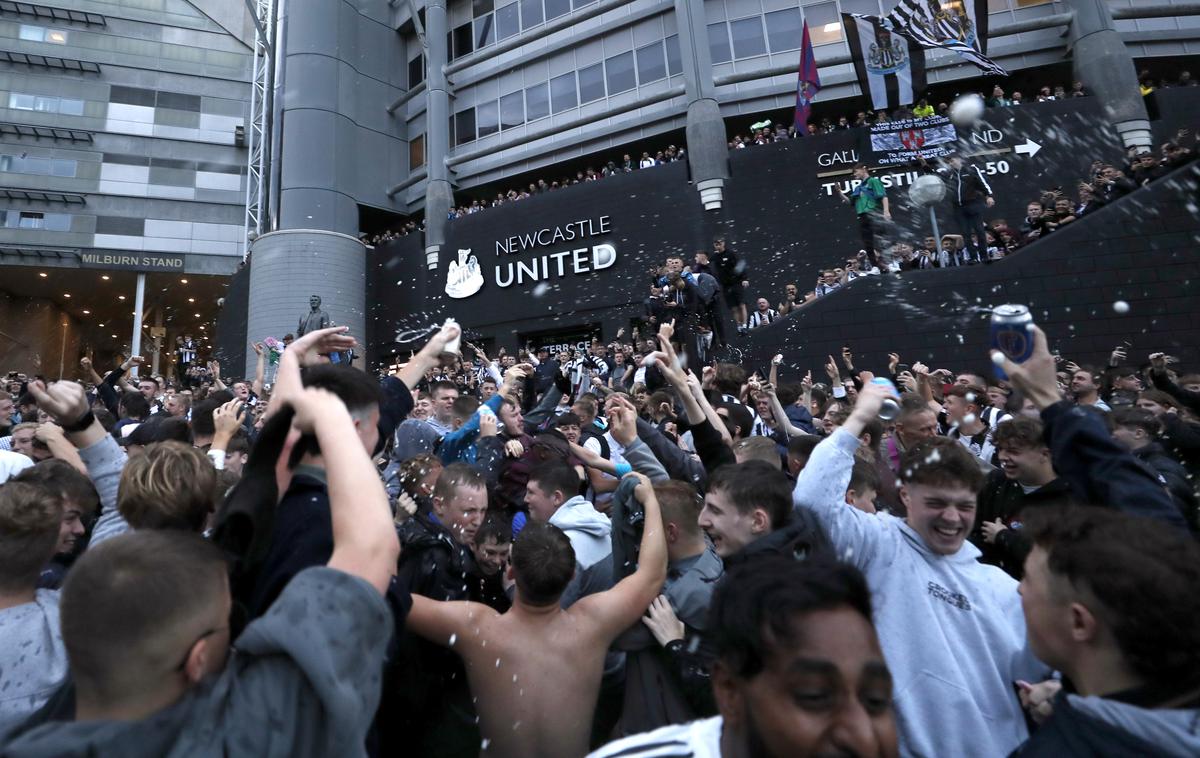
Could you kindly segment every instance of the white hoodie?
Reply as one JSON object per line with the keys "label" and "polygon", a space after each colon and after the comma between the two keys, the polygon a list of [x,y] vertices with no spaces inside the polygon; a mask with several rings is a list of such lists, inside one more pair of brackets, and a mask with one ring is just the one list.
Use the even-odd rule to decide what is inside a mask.
{"label": "white hoodie", "polygon": [[43,705],[67,676],[68,662],[60,631],[58,591],[41,589],[36,592],[34,601],[0,610],[0,738]]}
{"label": "white hoodie", "polygon": [[936,555],[903,520],[884,514],[869,515],[843,502],[860,440],[840,428],[815,448],[794,489],[794,506],[811,510],[826,531],[839,558],[862,569],[871,588],[875,624],[893,680],[901,753],[910,756],[1006,756],[1029,736],[1014,685],[1016,680],[1041,681],[1050,671],[1027,650],[1024,619],[1015,580],[998,568],[978,563],[979,550],[966,541],[955,555]]}

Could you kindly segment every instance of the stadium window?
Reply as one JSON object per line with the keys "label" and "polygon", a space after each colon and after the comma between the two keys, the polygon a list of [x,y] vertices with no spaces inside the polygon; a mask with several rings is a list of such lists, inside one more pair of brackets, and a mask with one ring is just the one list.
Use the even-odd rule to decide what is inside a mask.
{"label": "stadium window", "polygon": [[494,10],[494,0],[473,0],[473,10],[472,14],[474,18],[478,18]]}
{"label": "stadium window", "polygon": [[636,54],[638,78],[639,84],[644,84],[666,78],[667,74],[662,42],[656,42],[637,49]]}
{"label": "stadium window", "polygon": [[519,8],[517,3],[513,2],[506,6],[500,8],[495,12],[496,20],[496,32],[497,40],[502,40],[517,35],[520,31]]}
{"label": "stadium window", "polygon": [[545,12],[545,19],[548,21],[566,14],[570,12],[571,8],[570,0],[544,0]]}
{"label": "stadium window", "polygon": [[526,117],[529,122],[548,116],[550,112],[550,107],[548,87],[546,81],[525,89],[526,109]]}
{"label": "stadium window", "polygon": [[493,100],[476,106],[476,117],[478,137],[481,138],[497,133],[499,129],[498,101]]}
{"label": "stadium window", "polygon": [[424,81],[425,75],[425,62],[423,52],[408,62],[408,89],[414,88]]}
{"label": "stadium window", "polygon": [[573,6],[575,9],[579,9],[591,4],[598,0],[573,0]]}
{"label": "stadium window", "polygon": [[487,15],[475,18],[474,22],[475,38],[475,46],[477,50],[495,42],[495,32],[494,17],[492,13]]}
{"label": "stadium window", "polygon": [[473,50],[473,39],[472,24],[468,22],[454,29],[452,33],[453,38],[452,57],[457,58],[470,54]]}
{"label": "stadium window", "polygon": [[500,97],[500,124],[502,129],[510,129],[522,125],[524,121],[524,100],[522,91],[517,91]]}
{"label": "stadium window", "polygon": [[475,140],[475,112],[474,108],[470,108],[457,112],[454,117],[454,126],[455,144],[459,145],[471,142]]}
{"label": "stadium window", "polygon": [[84,109],[84,100],[65,98],[60,98],[58,102],[58,112],[65,115],[82,116]]}
{"label": "stadium window", "polygon": [[668,73],[673,76],[682,73],[682,63],[679,39],[677,34],[666,38],[665,43],[667,62]]}
{"label": "stadium window", "polygon": [[766,54],[766,42],[764,36],[761,15],[747,18],[731,21],[730,26],[735,57],[741,59],[759,56]]}
{"label": "stadium window", "polygon": [[66,45],[68,41],[68,33],[66,30],[49,28],[35,25],[31,25],[21,24],[19,31],[19,39],[26,41],[42,42],[59,45]]}
{"label": "stadium window", "polygon": [[520,0],[520,17],[522,30],[526,30],[545,22],[544,13],[542,4],[542,0]]}
{"label": "stadium window", "polygon": [[605,84],[603,66],[602,62],[578,70],[579,84],[579,99],[581,104],[605,98]]}
{"label": "stadium window", "polygon": [[839,42],[843,37],[843,30],[836,3],[828,2],[805,7],[805,17],[809,24],[810,36],[814,45],[825,44]]}
{"label": "stadium window", "polygon": [[22,211],[19,217],[19,228],[28,229],[40,229],[44,228],[45,221],[44,214],[40,212],[26,212]]}
{"label": "stadium window", "polygon": [[732,57],[727,26],[725,22],[712,23],[707,26],[710,49],[711,60],[713,64],[726,63],[731,61]]}
{"label": "stadium window", "polygon": [[576,85],[576,76],[574,71],[566,74],[555,77],[550,80],[550,89],[552,109],[553,113],[557,114],[574,108],[578,105]]}
{"label": "stadium window", "polygon": [[765,14],[766,26],[770,51],[774,53],[800,49],[802,44],[803,21],[799,9],[791,8]]}
{"label": "stadium window", "polygon": [[415,137],[409,143],[409,165],[410,171],[419,168],[425,164],[425,137],[423,134]]}
{"label": "stadium window", "polygon": [[605,62],[608,91],[610,95],[634,89],[637,85],[634,64],[634,55],[632,51],[609,57]]}

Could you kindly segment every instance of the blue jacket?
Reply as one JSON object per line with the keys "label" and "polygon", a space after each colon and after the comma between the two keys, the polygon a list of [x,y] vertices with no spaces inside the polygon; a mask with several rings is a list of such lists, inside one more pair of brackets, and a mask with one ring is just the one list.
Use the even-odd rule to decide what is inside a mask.
{"label": "blue jacket", "polygon": [[449,433],[442,438],[439,454],[443,463],[447,465],[459,461],[474,464],[477,458],[477,452],[476,441],[478,437],[481,412],[483,407],[487,407],[493,414],[498,413],[503,402],[503,397],[498,393],[490,398],[458,429]]}

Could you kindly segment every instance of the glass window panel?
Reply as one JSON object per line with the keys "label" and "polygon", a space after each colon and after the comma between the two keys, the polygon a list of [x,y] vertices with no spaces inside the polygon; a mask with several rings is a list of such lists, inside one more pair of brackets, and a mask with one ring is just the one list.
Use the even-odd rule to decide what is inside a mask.
{"label": "glass window panel", "polygon": [[42,27],[22,24],[19,31],[19,39],[27,41],[33,41],[40,42],[42,41],[46,30]]}
{"label": "glass window panel", "polygon": [[59,108],[58,98],[45,96],[36,96],[34,110],[46,112],[57,112]]}
{"label": "glass window panel", "polygon": [[423,54],[419,54],[418,56],[408,62],[408,86],[410,89],[415,87],[424,80],[424,58]]}
{"label": "glass window panel", "polygon": [[57,159],[52,160],[51,175],[63,177],[75,177],[77,169],[77,162],[73,160]]}
{"label": "glass window panel", "polygon": [[521,26],[523,30],[528,29],[539,24],[543,23],[544,19],[542,0],[520,0],[520,6]]}
{"label": "glass window panel", "polygon": [[707,28],[710,48],[711,60],[713,64],[730,62],[732,58],[727,26],[723,21],[718,23],[709,24]]}
{"label": "glass window panel", "polygon": [[39,229],[43,228],[44,222],[44,215],[39,212],[21,212],[19,222],[20,228],[31,229]]}
{"label": "glass window panel", "polygon": [[770,51],[774,53],[800,49],[802,45],[803,21],[799,8],[791,8],[765,14],[765,19]]}
{"label": "glass window panel", "polygon": [[543,82],[526,88],[525,92],[527,121],[531,121],[548,116],[550,112],[549,96],[547,83]]}
{"label": "glass window panel", "polygon": [[59,112],[66,115],[82,116],[84,111],[84,101],[75,99],[63,98],[59,102]]}
{"label": "glass window panel", "polygon": [[472,107],[456,113],[454,118],[455,130],[455,144],[462,144],[474,141],[475,137],[475,111]]}
{"label": "glass window panel", "polygon": [[34,110],[35,106],[36,98],[32,95],[17,93],[10,93],[9,98],[9,108],[23,110]]}
{"label": "glass window panel", "polygon": [[551,79],[550,86],[552,109],[555,114],[577,107],[577,97],[575,73],[571,72]]}
{"label": "glass window panel", "polygon": [[609,94],[612,95],[636,88],[636,81],[633,51],[609,57],[605,62],[608,90]]}
{"label": "glass window panel", "polygon": [[599,63],[579,70],[579,84],[580,102],[585,104],[605,97],[605,88],[603,64]]}
{"label": "glass window panel", "polygon": [[500,120],[502,129],[509,129],[524,124],[524,94],[521,90],[505,95],[500,100]]}
{"label": "glass window panel", "polygon": [[814,45],[832,43],[840,41],[844,35],[836,3],[821,3],[804,8],[805,17],[809,24],[810,36]]}
{"label": "glass window panel", "polygon": [[636,52],[638,79],[639,83],[644,84],[667,77],[662,42],[657,42],[640,48]]}
{"label": "glass window panel", "polygon": [[878,15],[880,10],[879,0],[842,0],[840,4],[841,12],[846,13],[857,13],[867,15]]}
{"label": "glass window panel", "polygon": [[424,135],[419,135],[409,142],[409,165],[411,171],[424,165],[425,161],[425,139]]}
{"label": "glass window panel", "polygon": [[475,39],[475,45],[477,49],[491,44],[495,42],[495,33],[494,16],[491,14],[474,19]]}
{"label": "glass window panel", "polygon": [[730,22],[735,58],[742,59],[766,54],[766,44],[763,31],[761,16],[755,16]]}
{"label": "glass window panel", "polygon": [[520,32],[519,9],[518,5],[514,2],[497,10],[496,15],[497,39],[502,40],[514,36]]}
{"label": "glass window panel", "polygon": [[988,12],[993,13],[1002,12],[1008,10],[1010,6],[1008,0],[988,0]]}
{"label": "glass window panel", "polygon": [[597,0],[573,0],[573,8],[577,9],[581,8],[594,2]]}
{"label": "glass window panel", "polygon": [[478,18],[494,10],[494,0],[473,0],[473,17]]}
{"label": "glass window panel", "polygon": [[570,0],[544,0],[545,10],[545,17],[547,21],[564,15],[570,11]]}
{"label": "glass window panel", "polygon": [[44,41],[51,44],[64,45],[68,43],[68,34],[66,30],[56,29],[47,29],[45,34]]}
{"label": "glass window panel", "polygon": [[473,37],[472,24],[468,22],[454,29],[452,33],[453,37],[453,57],[457,58],[467,55],[473,51]]}
{"label": "glass window panel", "polygon": [[478,134],[480,138],[499,132],[498,102],[494,100],[476,106],[476,118]]}
{"label": "glass window panel", "polygon": [[47,230],[60,231],[70,231],[71,221],[71,215],[58,213],[46,213],[43,219],[43,228]]}
{"label": "glass window panel", "polygon": [[682,64],[679,39],[677,34],[666,38],[665,43],[668,71],[670,75],[676,75],[682,73]]}

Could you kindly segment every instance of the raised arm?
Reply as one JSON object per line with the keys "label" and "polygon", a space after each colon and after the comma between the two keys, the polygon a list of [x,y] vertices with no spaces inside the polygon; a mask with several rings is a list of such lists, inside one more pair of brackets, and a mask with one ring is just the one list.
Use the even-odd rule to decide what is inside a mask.
{"label": "raised arm", "polygon": [[660,508],[649,479],[632,472],[628,477],[638,477],[639,483],[635,490],[635,499],[643,505],[644,519],[637,570],[616,584],[611,590],[586,597],[573,605],[570,612],[579,612],[590,619],[598,636],[607,643],[614,639],[623,631],[638,621],[660,591],[666,577],[667,563],[667,548]]}
{"label": "raised arm", "polygon": [[265,382],[265,347],[263,343],[251,343],[256,355],[256,360],[255,377],[252,383],[252,392],[256,395],[262,395]]}
{"label": "raised arm", "polygon": [[413,593],[411,608],[405,621],[405,627],[430,642],[447,647],[470,644],[477,637],[481,618],[500,615],[485,604],[463,601],[438,601]]}
{"label": "raised arm", "polygon": [[1016,364],[996,351],[992,360],[998,360],[1016,388],[1041,411],[1055,471],[1070,484],[1074,495],[1082,502],[1109,506],[1136,515],[1153,517],[1186,529],[1184,519],[1161,483],[1126,450],[1111,438],[1102,420],[1091,412],[1063,400],[1056,381],[1054,357],[1049,352],[1045,333],[1034,325],[1034,352],[1024,364]]}
{"label": "raised arm", "polygon": [[890,395],[890,388],[869,384],[860,392],[853,411],[844,424],[816,447],[797,479],[793,494],[794,509],[808,509],[815,516],[830,539],[838,557],[862,568],[875,556],[887,535],[888,527],[883,520],[846,504],[845,497],[859,445],[859,437],[868,422],[877,416],[884,397]]}
{"label": "raised arm", "polygon": [[303,433],[315,435],[321,449],[326,471],[334,546],[327,566],[364,579],[384,595],[395,571],[399,554],[399,545],[385,491],[368,453],[363,447],[350,414],[341,400],[326,390],[306,389],[286,397],[285,401],[295,409],[294,425]]}
{"label": "raised arm", "polygon": [[416,355],[411,358],[395,375],[410,389],[415,389],[423,378],[426,371],[439,365],[447,344],[461,335],[461,329],[455,322],[442,327]]}

